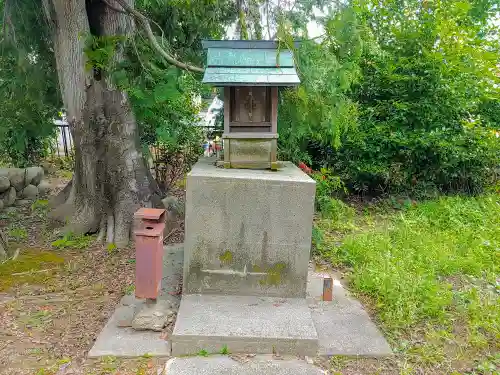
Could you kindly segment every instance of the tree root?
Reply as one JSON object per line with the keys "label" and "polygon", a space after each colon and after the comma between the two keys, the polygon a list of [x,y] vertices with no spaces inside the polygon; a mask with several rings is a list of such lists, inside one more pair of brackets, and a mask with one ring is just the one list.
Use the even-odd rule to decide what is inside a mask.
{"label": "tree root", "polygon": [[109,244],[113,243],[114,239],[114,231],[115,223],[114,216],[111,214],[109,214],[107,218],[107,224],[106,239],[106,243]]}

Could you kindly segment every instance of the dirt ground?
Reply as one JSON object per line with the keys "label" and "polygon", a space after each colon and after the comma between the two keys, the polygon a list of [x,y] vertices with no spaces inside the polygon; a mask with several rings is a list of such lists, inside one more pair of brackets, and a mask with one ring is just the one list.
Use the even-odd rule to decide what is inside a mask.
{"label": "dirt ground", "polygon": [[[0,212],[0,227],[9,238],[10,245],[19,251],[16,261],[0,264],[0,374],[19,375],[119,374],[123,375],[156,374],[165,361],[161,359],[143,358],[136,360],[119,360],[115,358],[104,358],[98,361],[87,360],[86,355],[100,331],[114,310],[121,297],[126,293],[133,293],[135,258],[133,247],[118,250],[95,243],[95,238],[75,237],[61,237],[58,227],[47,219],[48,206],[46,200],[41,199],[33,204],[8,208]],[[183,240],[182,229],[171,234],[167,241],[171,243]]]}

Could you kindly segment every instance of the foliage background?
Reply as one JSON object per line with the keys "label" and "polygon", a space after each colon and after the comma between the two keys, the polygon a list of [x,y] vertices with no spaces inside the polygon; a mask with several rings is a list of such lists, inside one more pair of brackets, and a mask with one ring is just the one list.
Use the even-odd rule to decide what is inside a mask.
{"label": "foliage background", "polygon": [[325,20],[325,35],[318,41],[304,43],[296,55],[302,81],[298,89],[282,92],[279,124],[282,156],[292,160],[309,162],[314,169],[327,168],[340,177],[350,192],[366,195],[401,194],[424,196],[450,192],[479,193],[497,180],[500,160],[499,41],[492,19],[498,15],[499,9],[494,2],[485,1],[435,2],[406,1],[403,6],[397,1],[352,1]]}

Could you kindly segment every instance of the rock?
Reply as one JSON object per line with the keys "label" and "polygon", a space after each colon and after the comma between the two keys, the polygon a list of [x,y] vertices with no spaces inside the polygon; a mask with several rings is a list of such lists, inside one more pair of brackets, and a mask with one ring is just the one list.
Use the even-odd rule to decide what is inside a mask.
{"label": "rock", "polygon": [[24,198],[34,200],[38,198],[39,192],[37,186],[33,185],[29,184],[31,185],[27,185],[21,192],[21,196],[19,197]]}
{"label": "rock", "polygon": [[0,210],[2,210],[4,206],[4,204],[3,200],[0,200]]}
{"label": "rock", "polygon": [[182,217],[184,216],[185,206],[184,208],[184,203],[180,201],[177,197],[173,196],[168,196],[161,200],[166,210],[171,212],[175,214],[177,216]]}
{"label": "rock", "polygon": [[181,224],[184,219],[184,212],[185,210],[184,203],[180,201],[176,197],[172,196],[168,196],[161,201],[166,210],[166,217],[164,235],[166,236],[171,233],[173,229],[179,228]]}
{"label": "rock", "polygon": [[10,168],[8,172],[8,178],[9,176],[11,186],[15,188],[16,191],[19,191],[23,189],[28,183],[26,183],[25,178],[25,169],[15,168]]}
{"label": "rock", "polygon": [[14,187],[11,187],[7,192],[3,193],[2,198],[3,203],[4,207],[8,207],[13,205],[15,203],[16,199],[16,191]]}
{"label": "rock", "polygon": [[9,168],[0,168],[0,177],[8,177],[8,174]]}
{"label": "rock", "polygon": [[44,176],[44,169],[41,167],[28,167],[30,168],[26,168],[26,182],[27,184],[31,184],[37,186],[42,180]]}
{"label": "rock", "polygon": [[52,163],[47,162],[43,162],[42,161],[41,166],[44,170],[45,174],[51,174],[56,172],[56,169]]}
{"label": "rock", "polygon": [[168,301],[163,300],[159,300],[155,303],[145,303],[140,310],[134,317],[132,321],[132,328],[139,330],[146,330],[161,331],[165,326],[171,317],[175,316],[175,311],[171,310],[172,304]]}
{"label": "rock", "polygon": [[47,181],[46,180],[42,180],[38,186],[38,191],[40,196],[44,196],[48,194],[49,194],[52,189],[52,185]]}
{"label": "rock", "polygon": [[2,193],[8,190],[10,186],[10,181],[8,177],[6,176],[0,176],[0,193]]}

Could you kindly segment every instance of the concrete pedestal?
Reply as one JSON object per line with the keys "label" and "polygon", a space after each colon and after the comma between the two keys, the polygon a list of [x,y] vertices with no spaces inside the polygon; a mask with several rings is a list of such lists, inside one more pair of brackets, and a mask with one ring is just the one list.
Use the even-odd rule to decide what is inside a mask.
{"label": "concrete pedestal", "polygon": [[185,232],[186,233],[183,290],[184,294],[212,294],[304,298],[306,294],[307,271],[310,252],[315,186],[316,182],[291,163],[285,162],[279,171],[217,168],[212,162],[204,160],[197,163],[187,177]]}

